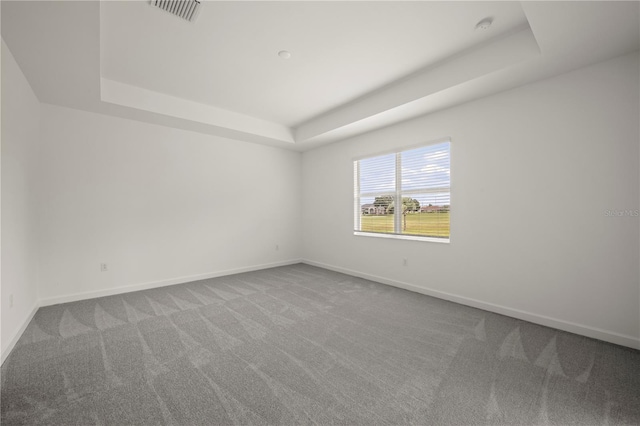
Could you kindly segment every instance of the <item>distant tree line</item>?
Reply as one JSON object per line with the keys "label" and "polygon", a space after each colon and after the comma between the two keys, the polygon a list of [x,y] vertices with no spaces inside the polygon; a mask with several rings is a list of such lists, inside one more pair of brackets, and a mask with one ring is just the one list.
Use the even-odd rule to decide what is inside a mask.
{"label": "distant tree line", "polygon": [[[395,211],[395,197],[391,196],[379,196],[374,199],[373,205],[377,207],[384,207],[386,212],[389,214],[393,214]],[[403,214],[411,212],[418,212],[420,209],[420,203],[418,200],[407,197],[402,197],[402,210]]]}
{"label": "distant tree line", "polygon": [[[448,204],[441,206],[434,206],[430,204],[421,211],[421,206],[419,201],[410,197],[402,197],[402,204],[403,226],[405,230],[407,221],[406,216],[410,213],[414,213],[423,211],[427,213],[440,212],[444,213],[449,212],[450,207]],[[383,209],[383,214],[395,214],[395,196],[379,196],[374,198],[373,206]],[[364,210],[362,214],[367,214]]]}

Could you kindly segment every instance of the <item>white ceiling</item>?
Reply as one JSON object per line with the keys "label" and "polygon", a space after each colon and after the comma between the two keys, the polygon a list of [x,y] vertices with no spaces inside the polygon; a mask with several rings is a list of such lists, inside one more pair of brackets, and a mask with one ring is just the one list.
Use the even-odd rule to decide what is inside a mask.
{"label": "white ceiling", "polygon": [[[636,50],[640,46],[639,2],[267,2],[203,2],[198,20],[190,23],[149,5],[148,1],[15,2],[3,0],[2,5],[2,35],[41,101],[242,140],[304,150],[510,88]],[[486,16],[495,19],[489,31],[475,31],[475,24]],[[291,51],[292,58],[284,61],[276,54],[281,50]]]}
{"label": "white ceiling", "polygon": [[[101,69],[103,77],[290,126],[294,126],[445,58],[450,55],[526,23],[526,19],[519,3],[504,2],[491,4],[462,2],[437,3],[415,2],[331,2],[317,3],[295,2],[205,2],[196,23],[189,23],[159,9],[150,8],[148,2],[103,2],[101,9]],[[491,32],[474,32],[474,24],[487,15],[496,16],[496,28]],[[282,50],[291,51],[292,58],[284,61],[276,54]]]}

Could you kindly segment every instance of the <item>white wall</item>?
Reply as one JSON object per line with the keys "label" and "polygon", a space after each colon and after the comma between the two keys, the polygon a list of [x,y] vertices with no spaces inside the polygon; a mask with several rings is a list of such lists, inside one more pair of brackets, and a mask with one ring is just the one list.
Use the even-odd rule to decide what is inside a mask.
{"label": "white wall", "polygon": [[[303,153],[304,258],[308,261],[529,320],[640,348],[639,269],[639,217],[606,217],[605,210],[635,210],[639,207],[639,55],[635,53],[344,141]],[[446,136],[452,137],[452,183],[451,244],[443,244],[353,236],[353,158],[407,145],[439,139]],[[402,267],[401,258],[408,257],[408,266]]]}
{"label": "white wall", "polygon": [[[41,130],[43,165],[41,171],[42,180],[41,217],[41,267],[39,294],[44,304],[95,296],[206,277],[294,261],[299,259],[301,223],[301,154],[280,149],[234,141],[202,134],[43,104]],[[101,272],[99,265],[108,263],[108,272]]]}
{"label": "white wall", "polygon": [[[38,146],[40,111],[40,104],[8,48],[2,40],[2,102],[1,191],[2,197],[1,220],[1,254],[2,260],[1,285],[1,347],[3,358],[13,344],[37,306],[37,223],[36,210],[37,194]],[[11,295],[13,299],[13,307],[11,307]]]}

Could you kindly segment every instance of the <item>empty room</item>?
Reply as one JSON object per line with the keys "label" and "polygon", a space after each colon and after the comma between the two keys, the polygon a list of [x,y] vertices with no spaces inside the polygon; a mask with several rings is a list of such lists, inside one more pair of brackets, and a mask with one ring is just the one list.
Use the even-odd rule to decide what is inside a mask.
{"label": "empty room", "polygon": [[1,420],[2,425],[495,425],[640,425],[640,1],[409,1],[4,1],[1,14]]}

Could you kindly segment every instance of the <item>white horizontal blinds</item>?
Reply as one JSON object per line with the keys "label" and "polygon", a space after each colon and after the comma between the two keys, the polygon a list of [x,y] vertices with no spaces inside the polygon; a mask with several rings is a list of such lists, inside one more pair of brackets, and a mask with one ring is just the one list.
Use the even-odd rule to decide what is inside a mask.
{"label": "white horizontal blinds", "polygon": [[401,152],[401,186],[400,191],[403,201],[403,215],[401,227],[401,233],[407,235],[417,235],[441,238],[448,238],[450,229],[450,146],[449,141]]}
{"label": "white horizontal blinds", "polygon": [[395,196],[396,188],[396,153],[386,155],[368,158],[357,161],[359,192],[358,202],[355,207],[358,211],[359,219],[356,223],[356,231],[394,233],[394,221],[391,204]]}
{"label": "white horizontal blinds", "polygon": [[427,192],[449,192],[450,184],[450,156],[449,143],[446,142],[401,152],[402,174],[402,185],[401,189],[404,193],[408,193],[412,191]]}
{"label": "white horizontal blinds", "polygon": [[396,154],[390,154],[386,155],[359,160],[360,176],[360,191],[362,196],[386,193],[392,195],[395,193],[395,187],[396,183],[395,174],[395,162]]}
{"label": "white horizontal blinds", "polygon": [[361,227],[360,215],[361,215],[360,189],[359,162],[354,160],[354,230],[358,231]]}
{"label": "white horizontal blinds", "polygon": [[417,194],[403,195],[403,200],[412,200],[412,203],[405,201],[404,206],[409,205],[411,209],[405,210],[402,220],[402,229],[401,234],[408,235],[426,236],[437,238],[449,238],[450,228],[450,222],[449,218],[450,212],[449,197],[449,193],[425,193]]}

